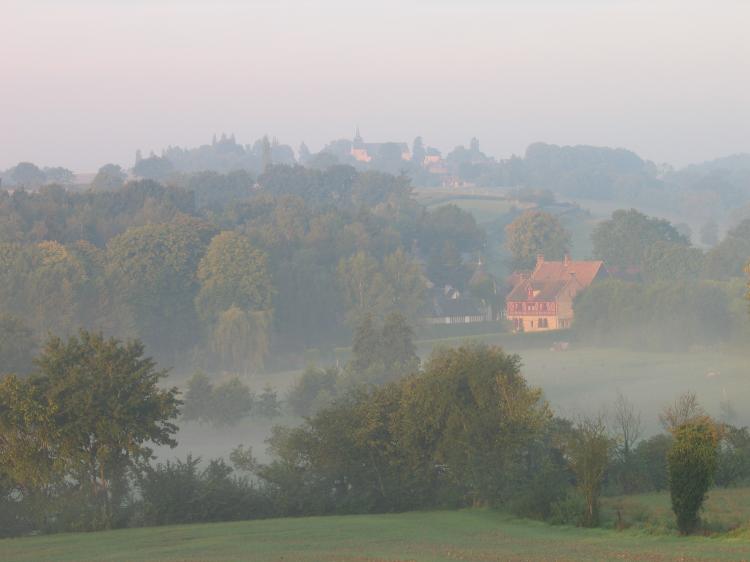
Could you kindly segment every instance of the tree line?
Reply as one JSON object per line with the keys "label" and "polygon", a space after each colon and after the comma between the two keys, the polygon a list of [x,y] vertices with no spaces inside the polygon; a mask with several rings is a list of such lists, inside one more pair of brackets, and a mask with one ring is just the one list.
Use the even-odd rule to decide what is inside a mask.
{"label": "tree line", "polygon": [[[300,515],[365,513],[473,506],[488,506],[555,523],[595,526],[601,524],[601,495],[669,489],[679,531],[688,535],[700,528],[700,508],[711,485],[737,485],[750,480],[750,435],[747,428],[736,428],[708,417],[692,394],[685,394],[664,408],[660,418],[666,432],[644,440],[640,412],[620,394],[608,414],[582,414],[567,420],[555,414],[539,389],[530,386],[522,375],[520,357],[480,343],[436,349],[421,367],[416,364],[406,344],[402,377],[385,377],[385,384],[372,384],[366,372],[384,362],[385,352],[373,358],[369,349],[358,349],[347,368],[348,384],[335,398],[311,410],[300,426],[275,428],[268,441],[271,458],[265,463],[257,462],[249,448],[238,446],[228,458],[203,462],[197,458],[154,463],[151,446],[174,445],[182,400],[177,390],[160,384],[165,375],[137,341],[123,342],[85,331],[65,339],[51,337],[37,357],[31,376],[4,375],[0,384],[0,532],[5,535]],[[184,398],[183,419],[212,411],[212,399],[236,400],[241,391],[235,384],[224,391],[198,378]],[[360,337],[382,337],[363,324]]]}
{"label": "tree line", "polygon": [[[299,365],[304,348],[331,349],[348,341],[353,327],[365,313],[382,317],[400,310],[413,325],[427,310],[426,281],[421,262],[429,262],[428,275],[465,285],[471,274],[469,256],[481,247],[485,236],[471,215],[451,205],[429,211],[412,200],[407,179],[343,166],[322,170],[276,165],[255,178],[242,171],[229,174],[203,173],[181,177],[169,186],[150,180],[133,181],[115,190],[75,192],[51,185],[35,191],[0,192],[0,343],[0,349],[28,350],[28,330],[39,343],[48,332],[69,336],[82,326],[124,338],[139,338],[153,355],[171,365],[190,365],[240,372],[260,370],[275,360],[280,367]],[[29,363],[29,353],[13,364]]]}

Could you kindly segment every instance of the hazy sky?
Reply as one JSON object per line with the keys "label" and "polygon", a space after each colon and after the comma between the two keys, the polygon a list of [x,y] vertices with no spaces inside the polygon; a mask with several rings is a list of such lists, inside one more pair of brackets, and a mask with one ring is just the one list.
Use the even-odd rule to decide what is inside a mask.
{"label": "hazy sky", "polygon": [[522,152],[531,141],[630,147],[649,159],[680,165],[750,149],[750,0],[423,0],[317,1],[141,0],[0,0],[0,169],[24,160],[90,172],[108,161],[132,166],[135,149],[158,150],[167,145],[193,146],[209,142],[213,133],[234,132],[240,142],[249,143],[267,132],[296,147],[302,139],[315,151],[332,138],[351,137],[357,123],[367,141],[411,141],[417,134],[444,151],[477,135],[485,152],[500,157]]}

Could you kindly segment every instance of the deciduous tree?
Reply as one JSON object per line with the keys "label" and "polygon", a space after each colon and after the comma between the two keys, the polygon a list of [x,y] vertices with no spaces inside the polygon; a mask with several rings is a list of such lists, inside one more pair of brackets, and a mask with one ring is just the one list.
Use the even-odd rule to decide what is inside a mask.
{"label": "deciduous tree", "polygon": [[575,475],[577,487],[585,501],[586,508],[582,518],[583,525],[589,527],[597,526],[599,519],[599,499],[605,472],[610,461],[613,445],[613,441],[610,436],[603,416],[581,415],[577,421],[567,440],[566,453],[571,469]]}
{"label": "deciduous tree", "polygon": [[614,212],[611,219],[602,222],[597,225],[591,235],[594,256],[605,261],[608,266],[622,270],[642,267],[645,254],[651,246],[657,242],[664,242],[688,246],[690,242],[672,226],[667,220],[650,217],[634,209],[626,210],[621,209]]}
{"label": "deciduous tree", "polygon": [[143,356],[143,345],[136,341],[125,343],[93,333],[82,331],[66,340],[51,336],[36,361],[37,369],[25,382],[9,376],[4,382],[0,394],[0,446],[4,465],[10,464],[12,474],[22,475],[27,469],[37,485],[47,483],[54,477],[74,482],[97,503],[100,515],[92,525],[110,527],[122,493],[126,469],[151,456],[150,444],[176,446],[174,435],[178,429],[171,421],[178,415],[177,389],[161,389],[158,383],[167,373],[157,369],[152,359]]}
{"label": "deciduous tree", "polygon": [[531,210],[523,213],[506,227],[506,246],[512,255],[514,267],[518,269],[528,269],[533,268],[538,255],[543,254],[547,259],[556,260],[561,260],[570,248],[571,240],[571,235],[562,225],[557,217],[546,212],[535,210]]}
{"label": "deciduous tree", "polygon": [[673,428],[674,443],[668,454],[669,480],[672,507],[677,519],[677,525],[681,534],[691,534],[696,530],[700,522],[699,513],[716,469],[719,437],[717,427],[706,415],[688,420]]}

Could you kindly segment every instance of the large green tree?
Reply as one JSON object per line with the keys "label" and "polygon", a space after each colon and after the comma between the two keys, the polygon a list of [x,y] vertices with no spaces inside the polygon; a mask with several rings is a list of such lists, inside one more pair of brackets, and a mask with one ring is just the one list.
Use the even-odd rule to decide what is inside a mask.
{"label": "large green tree", "polygon": [[220,314],[213,324],[209,344],[209,348],[212,353],[212,364],[221,369],[248,374],[260,371],[264,368],[270,345],[270,331],[271,315],[270,311],[254,310],[245,310],[233,306]]}
{"label": "large green tree", "polygon": [[4,471],[30,486],[38,486],[59,477],[74,485],[90,498],[97,513],[89,523],[90,527],[110,527],[125,490],[126,470],[151,457],[151,444],[174,446],[177,428],[171,421],[178,415],[177,389],[162,389],[158,383],[167,373],[157,369],[154,361],[143,354],[143,347],[137,340],[125,343],[93,333],[82,331],[66,340],[51,336],[36,361],[37,369],[27,380],[20,380],[12,376],[7,377],[0,388],[0,451]]}
{"label": "large green tree", "polygon": [[405,375],[417,372],[420,362],[414,342],[414,332],[404,316],[397,312],[391,312],[383,322],[382,327],[378,327],[373,316],[369,314],[364,315],[354,330],[352,346],[352,358],[347,367],[348,373],[355,381],[379,384],[399,379]]}
{"label": "large green tree", "polygon": [[380,265],[375,258],[364,252],[360,251],[347,259],[342,258],[338,267],[338,278],[347,307],[347,318],[352,324],[356,324],[365,314],[382,314],[393,301],[393,296],[381,270]]}
{"label": "large green tree", "polygon": [[660,281],[691,280],[699,278],[703,272],[704,266],[704,256],[701,250],[678,243],[659,241],[645,249],[643,256],[643,263],[642,274],[644,279],[648,281]]}
{"label": "large green tree", "polygon": [[348,320],[355,325],[365,314],[371,314],[380,320],[392,312],[400,312],[411,322],[416,322],[423,308],[426,285],[419,266],[400,248],[393,253],[386,256],[382,263],[366,252],[360,251],[348,258],[340,261],[338,269],[338,278],[346,303]]}
{"label": "large green tree", "polygon": [[458,348],[436,350],[425,365],[423,374],[403,381],[403,395],[396,419],[397,433],[410,469],[428,479],[435,478],[435,466],[445,467],[446,475],[453,485],[464,492],[468,500],[476,504],[493,504],[507,500],[512,493],[512,480],[506,477],[519,466],[526,446],[539,436],[550,419],[551,414],[540,390],[529,386],[520,372],[520,357],[509,355],[498,348],[481,345],[465,345]]}
{"label": "large green tree", "polygon": [[199,287],[196,271],[206,247],[207,239],[211,232],[203,223],[191,219],[187,221],[145,226],[131,229],[111,240],[107,247],[107,273],[122,312],[123,322],[132,322],[132,326],[124,325],[123,332],[136,334],[155,352],[173,360],[175,352],[189,346],[199,333],[194,301]]}
{"label": "large green tree", "polygon": [[44,172],[34,164],[29,162],[21,162],[10,170],[10,178],[18,185],[26,187],[37,187],[46,181],[46,176]]}
{"label": "large green tree", "polygon": [[673,429],[674,442],[668,454],[669,482],[672,506],[677,519],[677,525],[681,534],[691,534],[696,530],[700,522],[699,513],[716,470],[719,438],[716,427],[712,420],[704,416],[686,422]]}
{"label": "large green tree", "polygon": [[398,248],[394,253],[386,256],[383,261],[383,269],[385,280],[391,290],[392,302],[388,308],[392,311],[397,312],[410,322],[416,322],[424,311],[426,287],[426,283],[421,268],[402,248]]}
{"label": "large green tree", "polygon": [[563,227],[558,218],[551,214],[536,210],[531,210],[523,213],[506,227],[506,247],[511,252],[514,267],[518,269],[532,269],[539,254],[551,260],[561,260],[566,252],[570,250],[571,234]]}
{"label": "large green tree", "polygon": [[247,372],[263,368],[265,358],[268,352],[271,311],[272,283],[267,267],[266,254],[255,248],[247,237],[235,232],[225,231],[214,237],[199,265],[197,275],[201,285],[196,300],[197,309],[211,330],[210,347],[216,360],[226,369]]}
{"label": "large green tree", "polygon": [[444,349],[434,353],[423,372],[383,386],[366,389],[359,387],[320,411],[298,428],[277,431],[271,440],[272,462],[258,472],[278,493],[279,503],[291,513],[338,511],[359,512],[412,509],[450,503],[454,505],[505,503],[515,492],[515,481],[511,476],[524,469],[527,450],[547,427],[551,414],[540,390],[529,387],[520,373],[518,357],[506,355],[500,349],[479,345],[469,345],[454,349]]}
{"label": "large green tree", "polygon": [[614,212],[611,218],[598,224],[591,235],[594,256],[598,259],[604,260],[609,267],[625,270],[629,268],[642,268],[646,254],[656,242],[665,242],[684,246],[688,246],[689,242],[685,236],[681,234],[667,220],[650,217],[634,209],[626,210],[621,209]]}
{"label": "large green tree", "polygon": [[267,266],[267,255],[254,247],[248,238],[237,232],[225,231],[213,237],[198,267],[197,276],[200,283],[200,289],[197,297],[196,304],[202,316],[206,319],[214,320],[225,311],[233,307],[248,311],[270,309],[273,289]]}
{"label": "large green tree", "polygon": [[99,169],[90,186],[95,190],[102,191],[111,191],[121,188],[127,178],[126,174],[119,165],[113,164],[106,164]]}

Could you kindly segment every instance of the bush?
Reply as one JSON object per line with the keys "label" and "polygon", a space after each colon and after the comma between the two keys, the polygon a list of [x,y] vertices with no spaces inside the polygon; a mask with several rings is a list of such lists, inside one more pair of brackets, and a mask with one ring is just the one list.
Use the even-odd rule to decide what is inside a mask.
{"label": "bush", "polygon": [[587,503],[582,494],[574,490],[570,490],[565,497],[555,502],[551,506],[551,512],[548,521],[554,525],[563,525],[582,526],[587,509]]}
{"label": "bush", "polygon": [[271,419],[281,416],[281,405],[278,399],[277,393],[270,386],[266,386],[254,402],[253,407],[253,415],[260,417],[260,418]]}
{"label": "bush", "polygon": [[188,389],[185,395],[183,414],[183,419],[187,421],[196,421],[222,427],[235,425],[242,419],[249,415],[254,403],[254,397],[247,386],[242,383],[238,378],[232,378],[215,387],[206,375],[200,372],[194,375],[188,382]]}
{"label": "bush", "polygon": [[213,386],[208,376],[204,373],[199,371],[192,376],[188,381],[187,390],[184,397],[184,405],[182,411],[182,416],[185,421],[191,421],[208,422],[212,408],[212,400]]}
{"label": "bush", "polygon": [[204,469],[200,468],[201,459],[188,455],[185,461],[179,460],[145,467],[138,480],[142,498],[138,506],[138,516],[134,522],[143,525],[160,525],[248,519],[272,516],[274,512],[266,494],[251,484],[247,478],[234,476],[234,470],[222,460],[212,460]]}

